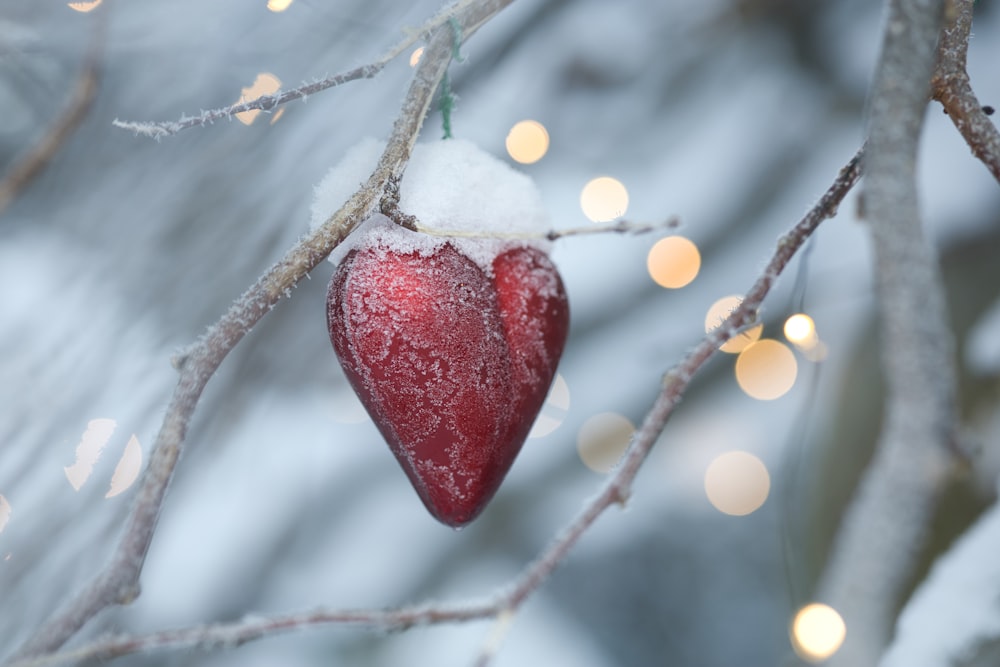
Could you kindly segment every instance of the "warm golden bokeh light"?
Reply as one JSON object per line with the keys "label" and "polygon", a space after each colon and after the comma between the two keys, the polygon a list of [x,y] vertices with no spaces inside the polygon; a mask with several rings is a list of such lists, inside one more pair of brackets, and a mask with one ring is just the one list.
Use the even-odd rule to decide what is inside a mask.
{"label": "warm golden bokeh light", "polygon": [[735,365],[735,371],[738,384],[745,393],[758,400],[774,400],[784,395],[793,387],[797,374],[797,363],[793,352],[787,346],[773,339],[764,339],[750,345],[740,353]]}
{"label": "warm golden bokeh light", "polygon": [[102,0],[94,0],[87,2],[70,2],[67,6],[77,12],[86,13],[91,11],[102,4]]}
{"label": "warm golden bokeh light", "polygon": [[[705,320],[705,332],[709,333],[723,323],[733,311],[742,302],[742,298],[738,296],[726,296],[714,302],[707,312]],[[719,347],[720,351],[732,354],[737,354],[760,338],[764,326],[759,324],[742,332]]]}
{"label": "warm golden bokeh light", "polygon": [[550,140],[546,128],[539,122],[532,120],[524,120],[515,124],[508,133],[505,142],[506,148],[511,158],[520,163],[525,164],[535,163],[545,155],[549,147]]}
{"label": "warm golden bokeh light", "polygon": [[812,603],[799,610],[794,618],[790,633],[793,647],[798,655],[804,659],[814,662],[826,660],[840,648],[846,636],[846,625],[838,612],[826,604]]}
{"label": "warm golden bokeh light", "polygon": [[[241,96],[237,103],[250,101],[265,95],[271,95],[279,91],[281,86],[281,82],[275,75],[265,72],[258,74],[254,82],[250,87],[241,89]],[[258,108],[234,114],[240,122],[246,125],[252,124],[261,111]]]}
{"label": "warm golden bokeh light", "polygon": [[90,421],[76,448],[75,455],[75,462],[70,466],[64,468],[64,473],[74,490],[79,490],[91,475],[93,468],[116,427],[115,419],[95,419]]}
{"label": "warm golden bokeh light", "polygon": [[650,250],[647,256],[647,269],[651,277],[656,283],[665,288],[675,289],[683,287],[692,282],[699,273],[701,262],[700,253],[696,245],[687,238],[680,236],[671,236],[659,240]]}
{"label": "warm golden bokeh light", "polygon": [[785,322],[783,330],[786,338],[787,339],[801,349],[806,350],[811,349],[819,343],[819,339],[816,330],[815,324],[811,317],[803,313],[799,313],[789,317]]}
{"label": "warm golden bokeh light", "polygon": [[422,46],[415,49],[411,54],[409,61],[410,67],[415,67],[419,62],[424,52],[424,47]]}
{"label": "warm golden bokeh light", "polygon": [[109,498],[119,495],[130,487],[138,478],[142,463],[142,450],[137,438],[133,433],[126,444],[125,449],[114,470],[108,491],[104,498]]}
{"label": "warm golden bokeh light", "polygon": [[267,7],[270,11],[275,12],[283,12],[291,5],[294,0],[268,0]]}
{"label": "warm golden bokeh light", "polygon": [[561,374],[557,374],[544,404],[528,436],[530,438],[537,438],[545,436],[556,430],[563,422],[568,412],[570,405],[570,394],[568,385]]}
{"label": "warm golden bokeh light", "polygon": [[627,190],[621,182],[611,177],[604,176],[593,179],[587,183],[581,191],[580,202],[581,207],[587,218],[594,222],[606,222],[624,216],[627,210],[629,199]]}
{"label": "warm golden bokeh light", "polygon": [[4,496],[0,494],[0,533],[2,533],[10,518],[12,511],[10,504]]}
{"label": "warm golden bokeh light", "polygon": [[614,468],[627,446],[635,430],[634,425],[625,417],[616,413],[599,413],[586,420],[580,429],[577,439],[578,452],[583,462],[595,472],[605,473]]}
{"label": "warm golden bokeh light", "polygon": [[742,451],[732,451],[719,456],[712,461],[706,470],[704,478],[704,488],[709,502],[719,511],[732,516],[745,516],[759,509],[767,499],[770,488],[770,479],[766,467],[760,459],[750,453]]}

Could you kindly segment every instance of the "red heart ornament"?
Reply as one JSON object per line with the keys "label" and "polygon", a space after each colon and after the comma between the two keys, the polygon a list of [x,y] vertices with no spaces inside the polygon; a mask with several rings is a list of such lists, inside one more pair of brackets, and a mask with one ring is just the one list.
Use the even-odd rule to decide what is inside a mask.
{"label": "red heart ornament", "polygon": [[547,394],[568,334],[568,301],[559,274],[547,255],[534,247],[512,247],[495,256],[487,271],[449,242],[434,249],[404,252],[377,238],[360,243],[343,258],[330,283],[327,301],[327,321],[332,344],[348,379],[429,511],[440,521],[456,528],[470,522],[481,512],[497,490],[521,448]]}

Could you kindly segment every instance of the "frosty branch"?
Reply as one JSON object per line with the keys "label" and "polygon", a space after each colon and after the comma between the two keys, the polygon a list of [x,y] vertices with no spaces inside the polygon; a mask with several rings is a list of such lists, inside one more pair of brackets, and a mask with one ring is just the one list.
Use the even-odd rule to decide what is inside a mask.
{"label": "frosty branch", "polygon": [[[955,463],[956,401],[957,387],[953,341],[937,259],[921,228],[916,179],[916,159],[945,4],[944,0],[891,0],[880,54],[872,87],[868,142],[865,159],[864,215],[869,221],[876,258],[877,289],[882,332],[881,354],[887,389],[882,428],[872,460],[844,517],[820,589],[821,597],[841,613],[848,628],[846,643],[833,658],[833,664],[874,665],[891,635],[895,612],[918,560],[941,490]],[[945,67],[956,57],[943,51]]]}
{"label": "frosty branch", "polygon": [[[494,239],[511,240],[540,240],[555,241],[566,237],[599,234],[615,233],[620,234],[641,234],[661,230],[668,230],[675,229],[681,225],[678,218],[672,217],[658,223],[637,223],[624,220],[619,220],[609,224],[553,230],[536,234],[516,233],[507,233],[494,231],[481,233],[473,233],[456,230],[448,230],[425,227],[417,221],[413,221],[413,229],[422,233],[436,236],[455,237],[486,237]],[[402,225],[409,228],[407,224]]]}
{"label": "frosty branch", "polygon": [[977,158],[981,160],[1000,183],[1000,133],[992,122],[973,91],[967,69],[967,52],[972,23],[974,0],[955,0],[948,5],[946,21],[941,33],[937,68],[931,81],[933,98],[939,101]]}
{"label": "frosty branch", "polygon": [[106,12],[99,14],[95,27],[92,44],[86,57],[66,108],[44,135],[28,152],[17,160],[0,181],[0,215],[7,207],[44,168],[57,152],[82,123],[97,93],[101,54],[106,28]]}
{"label": "frosty branch", "polygon": [[[301,240],[247,290],[202,338],[174,362],[180,376],[151,452],[148,464],[121,537],[107,564],[76,597],[51,617],[13,656],[13,660],[40,656],[58,649],[104,608],[131,603],[139,594],[139,579],[171,478],[183,447],[188,425],[204,388],[226,356],[264,315],[337,246],[359,223],[377,210],[387,183],[401,177],[436,88],[450,62],[455,33],[452,25],[445,25],[432,32],[378,166],[363,187],[313,233]],[[460,4],[452,12],[464,40],[512,0],[482,0]]]}
{"label": "frosty branch", "polygon": [[473,5],[483,4],[474,0],[462,0],[448,6],[419,28],[407,31],[408,35],[378,58],[370,63],[285,91],[281,91],[221,108],[203,111],[196,116],[182,116],[179,120],[158,122],[113,120],[113,125],[150,138],[159,139],[192,127],[209,125],[219,120],[230,120],[236,114],[254,110],[269,112],[281,105],[299,99],[306,100],[308,96],[356,80],[373,78],[398,56],[419,41],[428,39],[438,28],[447,24],[461,12]]}
{"label": "frosty branch", "polygon": [[[600,491],[523,571],[511,584],[496,591],[487,600],[425,605],[388,610],[317,610],[249,619],[227,624],[201,625],[139,636],[112,637],[96,641],[73,650],[14,662],[6,667],[41,667],[94,658],[108,659],[142,651],[164,649],[233,647],[246,642],[290,631],[333,624],[361,626],[387,630],[404,629],[419,625],[454,623],[493,618],[506,623],[521,606],[549,577],[585,533],[608,508],[626,503],[636,476],[695,375],[723,344],[753,324],[760,308],[775,282],[796,253],[823,221],[835,215],[841,202],[860,178],[862,152],[858,152],[840,172],[830,187],[808,213],[780,240],[766,267],[725,322],[710,333],[664,376],[662,388],[616,469]],[[486,664],[496,647],[491,642],[479,663]]]}

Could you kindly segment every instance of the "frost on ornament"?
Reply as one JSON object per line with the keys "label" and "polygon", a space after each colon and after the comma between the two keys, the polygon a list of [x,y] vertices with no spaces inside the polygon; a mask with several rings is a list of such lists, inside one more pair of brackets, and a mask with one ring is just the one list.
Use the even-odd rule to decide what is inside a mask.
{"label": "frost on ornament", "polygon": [[[564,286],[541,241],[488,239],[489,233],[539,233],[547,220],[533,181],[467,142],[451,140],[417,146],[400,186],[400,208],[425,227],[479,236],[444,237],[408,231],[379,215],[366,222],[347,241],[330,284],[327,301],[327,324],[333,346],[347,377],[429,511],[442,522],[457,528],[473,520],[492,498],[520,450],[548,392],[568,334],[568,306]],[[312,226],[320,225],[372,172],[382,146],[367,141],[352,150],[316,189]]]}

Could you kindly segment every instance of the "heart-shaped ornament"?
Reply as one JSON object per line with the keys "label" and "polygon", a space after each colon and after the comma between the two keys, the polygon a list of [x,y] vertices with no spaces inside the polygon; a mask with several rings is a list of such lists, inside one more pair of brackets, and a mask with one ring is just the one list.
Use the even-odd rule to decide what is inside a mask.
{"label": "heart-shaped ornament", "polygon": [[[409,231],[378,215],[356,231],[331,280],[327,300],[327,322],[332,343],[347,378],[429,511],[440,521],[455,528],[469,523],[486,507],[515,460],[548,393],[567,336],[569,319],[566,293],[558,272],[540,243],[479,238],[445,238]],[[415,152],[402,184],[400,207],[428,227],[484,234],[537,229],[544,217],[532,182],[468,143],[451,140]]]}
{"label": "heart-shaped ornament", "polygon": [[332,279],[328,294],[328,326],[333,346],[348,379],[429,511],[442,522],[457,527],[472,521],[493,497],[521,448],[544,401],[564,345],[568,328],[568,306],[562,283],[550,259],[534,247],[510,248],[494,260],[491,276],[449,244],[430,254],[400,253],[378,244],[362,244],[347,255]]}

